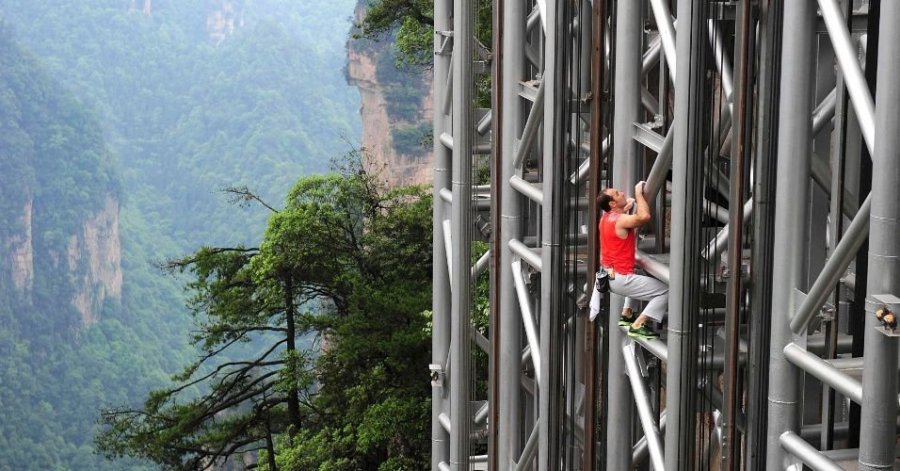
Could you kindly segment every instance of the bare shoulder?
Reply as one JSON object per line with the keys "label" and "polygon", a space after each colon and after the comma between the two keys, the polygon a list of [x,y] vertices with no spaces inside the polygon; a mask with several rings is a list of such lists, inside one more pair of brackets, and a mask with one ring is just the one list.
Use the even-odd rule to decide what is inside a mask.
{"label": "bare shoulder", "polygon": [[616,221],[616,225],[617,229],[629,229],[643,226],[649,222],[650,218],[639,214],[620,214]]}

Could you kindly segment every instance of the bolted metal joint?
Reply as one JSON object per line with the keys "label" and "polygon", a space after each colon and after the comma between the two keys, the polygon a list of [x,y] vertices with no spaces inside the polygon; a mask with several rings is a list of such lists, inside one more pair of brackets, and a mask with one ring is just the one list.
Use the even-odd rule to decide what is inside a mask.
{"label": "bolted metal joint", "polygon": [[881,333],[890,337],[900,337],[900,333],[897,329],[898,325],[898,314],[900,314],[900,299],[896,296],[888,294],[872,295],[871,299],[868,304],[871,306],[874,305],[874,314],[879,323],[876,329]]}
{"label": "bolted metal joint", "polygon": [[434,388],[444,388],[444,386],[446,375],[443,366],[440,364],[430,364],[429,366],[431,385]]}

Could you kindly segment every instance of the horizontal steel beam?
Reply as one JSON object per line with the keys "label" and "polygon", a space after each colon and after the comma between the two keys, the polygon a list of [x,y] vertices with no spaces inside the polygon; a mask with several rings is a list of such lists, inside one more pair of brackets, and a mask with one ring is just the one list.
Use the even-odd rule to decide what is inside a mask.
{"label": "horizontal steel beam", "polygon": [[509,180],[510,186],[525,196],[532,201],[540,205],[543,204],[543,192],[541,186],[530,183],[518,176],[513,175]]}
{"label": "horizontal steel beam", "polygon": [[815,471],[843,471],[844,469],[829,458],[825,456],[815,448],[793,432],[788,431],[780,436],[779,440],[783,448]]}
{"label": "horizontal steel beam", "polygon": [[861,382],[851,377],[820,358],[794,343],[790,343],[784,349],[785,356],[789,361],[795,365],[834,389],[857,404],[861,404],[862,400],[862,386]]}

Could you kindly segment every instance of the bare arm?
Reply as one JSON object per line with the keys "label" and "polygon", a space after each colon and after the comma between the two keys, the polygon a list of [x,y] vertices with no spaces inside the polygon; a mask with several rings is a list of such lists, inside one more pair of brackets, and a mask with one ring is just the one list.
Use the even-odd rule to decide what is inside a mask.
{"label": "bare arm", "polygon": [[635,187],[635,200],[637,207],[636,213],[632,215],[624,214],[619,217],[616,222],[616,231],[618,236],[623,238],[627,236],[627,229],[640,227],[648,223],[651,219],[651,214],[649,209],[649,205],[645,197],[644,192],[645,182],[639,182]]}

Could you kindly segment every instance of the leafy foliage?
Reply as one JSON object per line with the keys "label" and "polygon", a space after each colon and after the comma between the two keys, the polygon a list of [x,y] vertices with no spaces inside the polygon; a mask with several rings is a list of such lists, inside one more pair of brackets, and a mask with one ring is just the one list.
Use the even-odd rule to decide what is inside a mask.
{"label": "leafy foliage", "polygon": [[[97,409],[114,404],[134,404],[184,366],[195,352],[183,342],[189,322],[180,289],[183,275],[164,276],[154,262],[181,254],[203,242],[255,245],[265,227],[266,213],[245,211],[236,215],[217,189],[252,184],[265,198],[278,199],[303,172],[327,170],[327,158],[346,148],[346,141],[359,134],[357,91],[343,83],[344,33],[349,26],[350,0],[303,5],[293,0],[183,2],[154,0],[152,14],[140,12],[142,2],[57,0],[46,1],[0,0],[0,165],[0,262],[9,267],[8,237],[23,234],[22,212],[33,197],[34,286],[29,297],[12,287],[8,269],[0,272],[0,367],[0,449],[3,469],[153,469],[145,462],[126,460],[109,463],[92,451]],[[72,236],[109,196],[120,203],[123,284],[121,302],[108,299],[96,324],[84,328],[71,302],[74,281],[83,276],[84,265],[69,271],[63,252]],[[233,34],[213,39],[206,26],[212,12],[227,2],[241,14]],[[258,353],[252,344],[238,343],[236,351]],[[202,389],[192,387],[185,394],[195,397]]]}
{"label": "leafy foliage", "polygon": [[[4,457],[0,469],[105,469],[103,459],[93,455],[90,437],[93,429],[94,411],[106,402],[123,402],[150,389],[163,378],[161,371],[173,368],[184,349],[145,341],[172,333],[172,323],[161,317],[152,324],[134,313],[157,309],[175,297],[149,296],[137,286],[120,300],[107,299],[100,309],[101,320],[88,328],[81,328],[81,318],[70,302],[78,287],[76,283],[86,268],[83,263],[67,260],[72,237],[82,232],[85,220],[102,209],[106,200],[120,196],[119,172],[95,115],[59,86],[31,55],[21,49],[6,24],[0,25],[0,170],[0,267],[0,350],[0,412],[4,415],[0,432],[0,449]],[[13,282],[13,276],[23,276],[28,269],[15,263],[12,247],[29,247],[33,269],[33,285]],[[132,460],[122,463],[130,469],[146,469],[144,464]]]}
{"label": "leafy foliage", "polygon": [[[432,64],[434,41],[434,2],[430,0],[359,0],[366,5],[364,18],[355,25],[354,38],[372,40],[392,35],[394,39],[393,43],[398,64],[402,65],[425,66]],[[473,7],[475,18],[475,38],[482,49],[491,47],[492,21],[492,0],[475,0]]]}
{"label": "leafy foliage", "polygon": [[[151,222],[161,238],[172,240],[179,249],[163,256],[171,257],[213,240],[220,244],[253,244],[265,225],[265,215],[247,212],[247,231],[234,231],[229,224],[233,209],[218,194],[219,188],[243,185],[254,187],[265,200],[278,201],[300,174],[326,171],[329,157],[340,154],[360,133],[358,93],[343,80],[346,57],[343,31],[350,29],[351,0],[320,2],[287,0],[182,2],[169,0],[153,0],[150,15],[120,0],[34,2],[29,0],[0,0],[0,12],[16,29],[19,37],[44,63],[52,77],[65,84],[79,100],[95,106],[113,152],[120,157],[124,187],[129,189],[124,211],[136,211]],[[228,15],[227,3],[233,12],[230,34],[213,35],[218,15]]]}
{"label": "leafy foliage", "polygon": [[[259,467],[266,469],[271,457],[278,469],[375,469],[386,463],[407,463],[418,469],[426,465],[428,441],[426,430],[415,431],[428,423],[428,383],[419,379],[429,357],[428,317],[421,313],[430,305],[431,244],[430,198],[421,188],[383,189],[372,175],[367,174],[357,156],[352,158],[336,173],[301,178],[287,195],[285,207],[273,212],[259,248],[204,248],[189,257],[171,262],[171,267],[192,274],[188,286],[197,329],[193,339],[205,354],[175,378],[179,385],[152,393],[140,409],[121,408],[104,413],[105,430],[97,439],[98,448],[110,457],[131,456],[146,458],[173,469],[196,469],[223,462],[233,455],[264,450]],[[232,345],[251,339],[268,342],[261,355],[223,360]],[[293,343],[309,331],[321,341],[321,350],[300,347]]]}

